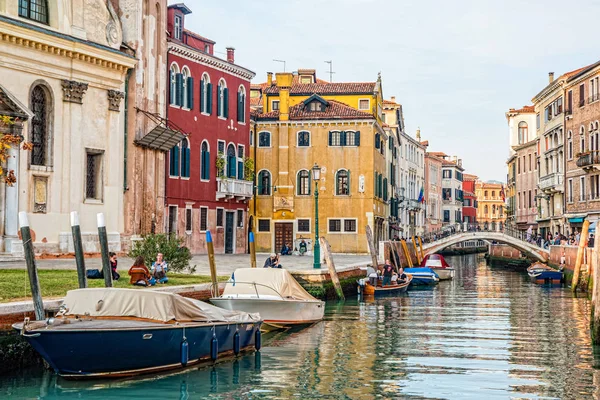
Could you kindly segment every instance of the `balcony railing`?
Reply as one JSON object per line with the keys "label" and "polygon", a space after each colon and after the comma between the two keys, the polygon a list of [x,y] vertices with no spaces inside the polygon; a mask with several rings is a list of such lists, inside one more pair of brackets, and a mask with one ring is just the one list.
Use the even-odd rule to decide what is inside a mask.
{"label": "balcony railing", "polygon": [[600,93],[596,93],[589,96],[588,100],[588,104],[589,104],[600,99]]}
{"label": "balcony railing", "polygon": [[253,184],[251,181],[240,180],[229,178],[217,178],[217,190],[216,199],[229,198],[236,198],[240,200],[248,199],[252,198]]}
{"label": "balcony railing", "polygon": [[547,175],[540,178],[539,186],[541,190],[556,188],[557,190],[562,191],[563,179],[562,174],[556,173],[552,173]]}
{"label": "balcony railing", "polygon": [[583,168],[587,168],[596,165],[600,164],[600,151],[596,150],[579,155],[579,156],[576,163],[578,167]]}

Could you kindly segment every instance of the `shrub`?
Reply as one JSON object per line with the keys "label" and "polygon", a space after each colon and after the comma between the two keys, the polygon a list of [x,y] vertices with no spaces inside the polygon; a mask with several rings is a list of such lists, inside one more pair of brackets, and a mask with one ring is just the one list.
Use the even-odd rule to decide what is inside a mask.
{"label": "shrub", "polygon": [[132,258],[139,256],[143,256],[146,264],[149,268],[155,260],[158,253],[162,253],[166,262],[168,263],[169,269],[174,272],[180,272],[186,269],[193,271],[196,267],[190,268],[189,263],[192,257],[190,250],[183,245],[184,239],[175,235],[157,234],[150,234],[145,236],[142,240],[135,242],[133,247],[128,256]]}

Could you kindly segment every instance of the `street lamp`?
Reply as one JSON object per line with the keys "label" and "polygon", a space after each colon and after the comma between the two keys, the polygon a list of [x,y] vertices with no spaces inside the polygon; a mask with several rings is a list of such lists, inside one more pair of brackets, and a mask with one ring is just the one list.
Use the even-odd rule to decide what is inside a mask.
{"label": "street lamp", "polygon": [[318,219],[318,182],[320,179],[320,174],[321,170],[319,166],[315,163],[312,169],[312,173],[315,184],[315,189],[314,193],[315,201],[315,243],[313,247],[313,252],[314,260],[313,269],[321,269],[320,258],[319,230]]}

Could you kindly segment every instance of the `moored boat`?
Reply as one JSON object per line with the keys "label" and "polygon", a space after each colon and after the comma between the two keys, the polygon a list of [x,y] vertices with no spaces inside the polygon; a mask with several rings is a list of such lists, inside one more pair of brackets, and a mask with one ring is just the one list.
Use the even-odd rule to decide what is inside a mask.
{"label": "moored boat", "polygon": [[358,281],[359,289],[359,293],[363,295],[373,296],[388,295],[394,295],[406,292],[413,278],[411,274],[406,274],[407,278],[402,282],[396,282],[390,285],[382,286],[379,283],[377,277],[373,280],[366,278],[361,279]]}
{"label": "moored boat", "polygon": [[527,270],[529,277],[532,282],[542,284],[546,283],[553,284],[560,284],[563,279],[563,272],[552,268],[542,263],[536,262],[530,266]]}
{"label": "moored boat", "polygon": [[278,327],[314,323],[323,319],[325,303],[309,294],[294,278],[287,270],[276,268],[241,268],[234,271],[221,296],[209,299],[213,304],[219,307],[230,310],[238,310],[260,314],[265,323]]}
{"label": "moored boat", "polygon": [[407,274],[411,274],[412,278],[411,285],[436,285],[439,281],[439,277],[435,271],[430,268],[405,268],[404,270]]}
{"label": "moored boat", "polygon": [[97,288],[69,290],[57,317],[41,321],[28,321],[13,325],[58,374],[67,378],[108,378],[130,376],[180,368],[216,359],[221,356],[238,354],[243,351],[259,349],[261,342],[260,333],[261,321],[259,315],[236,311],[230,312],[200,301],[165,292],[135,289]]}
{"label": "moored boat", "polygon": [[454,268],[449,265],[445,260],[443,256],[439,254],[430,254],[425,256],[420,266],[422,268],[431,268],[438,276],[440,280],[448,280],[453,278],[455,273]]}

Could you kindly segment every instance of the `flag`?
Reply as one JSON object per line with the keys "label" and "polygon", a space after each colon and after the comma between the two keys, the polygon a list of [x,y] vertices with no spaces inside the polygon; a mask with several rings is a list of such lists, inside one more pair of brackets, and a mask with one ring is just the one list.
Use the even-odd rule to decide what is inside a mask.
{"label": "flag", "polygon": [[423,187],[421,187],[418,199],[419,204],[420,203],[424,202],[425,198],[424,200],[424,192]]}
{"label": "flag", "polygon": [[505,195],[504,186],[502,186],[501,189],[500,194],[503,202],[505,202],[506,198],[505,200]]}

